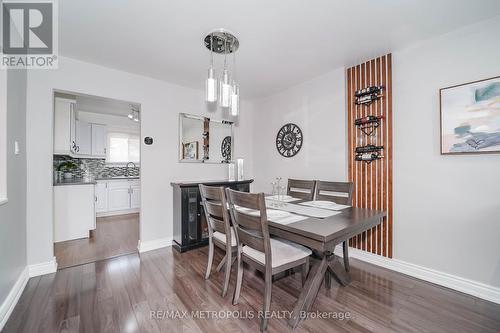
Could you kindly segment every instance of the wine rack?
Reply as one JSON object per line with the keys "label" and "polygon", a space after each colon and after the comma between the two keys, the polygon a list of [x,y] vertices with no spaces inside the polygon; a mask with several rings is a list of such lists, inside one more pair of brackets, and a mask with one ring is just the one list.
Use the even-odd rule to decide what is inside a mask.
{"label": "wine rack", "polygon": [[349,246],[364,251],[390,258],[393,254],[393,196],[392,187],[393,181],[392,168],[393,152],[392,91],[392,56],[387,54],[353,66],[346,69],[346,84],[348,148],[349,155],[348,164],[348,180],[354,183],[353,196],[353,206],[385,211],[386,215],[381,224],[368,231],[359,234],[349,239]]}
{"label": "wine rack", "polygon": [[357,105],[361,105],[368,106],[375,101],[381,98],[382,94],[383,86],[370,86],[356,91],[354,95],[355,97],[355,104]]}
{"label": "wine rack", "polygon": [[365,117],[357,119],[356,119],[354,123],[356,127],[362,131],[365,135],[370,136],[375,133],[374,132],[380,125],[380,121],[382,118],[382,116],[372,116],[370,115]]}

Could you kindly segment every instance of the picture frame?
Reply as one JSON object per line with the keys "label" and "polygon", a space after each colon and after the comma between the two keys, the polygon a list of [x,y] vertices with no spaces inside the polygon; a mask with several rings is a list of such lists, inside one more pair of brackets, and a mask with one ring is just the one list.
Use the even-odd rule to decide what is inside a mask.
{"label": "picture frame", "polygon": [[183,159],[192,160],[197,160],[199,155],[199,145],[198,141],[194,141],[192,142],[184,143],[183,146]]}
{"label": "picture frame", "polygon": [[500,76],[488,78],[439,89],[440,107],[440,151],[442,155],[485,154],[500,153]]}

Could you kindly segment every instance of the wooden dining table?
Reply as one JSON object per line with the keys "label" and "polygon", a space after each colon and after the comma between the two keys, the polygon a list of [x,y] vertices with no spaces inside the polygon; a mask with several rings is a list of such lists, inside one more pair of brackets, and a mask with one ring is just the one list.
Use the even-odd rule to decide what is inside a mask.
{"label": "wooden dining table", "polygon": [[[286,224],[268,221],[270,234],[305,246],[313,250],[318,260],[314,261],[288,323],[293,329],[303,320],[303,314],[308,312],[315,300],[323,281],[326,283],[325,288],[331,288],[331,275],[343,286],[349,285],[351,278],[334,252],[336,246],[349,239],[380,224],[386,214],[382,211],[362,208],[349,207],[338,211],[338,214],[324,218],[308,217],[302,220]],[[288,209],[292,205],[300,205],[304,199],[286,203]],[[267,208],[280,210],[279,206],[270,201]]]}

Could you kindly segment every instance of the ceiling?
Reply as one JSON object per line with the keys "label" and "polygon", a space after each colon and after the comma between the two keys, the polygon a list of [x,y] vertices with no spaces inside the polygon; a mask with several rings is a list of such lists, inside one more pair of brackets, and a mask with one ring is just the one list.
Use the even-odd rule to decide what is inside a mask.
{"label": "ceiling", "polygon": [[[176,0],[163,1],[151,0],[73,0],[59,2],[59,50],[62,55],[203,90],[210,52],[202,45],[202,38],[213,28],[226,28],[235,33],[241,42],[237,55],[237,76],[243,98],[255,98],[272,94],[341,66],[352,64],[401,48],[413,42],[444,33],[500,14],[500,0],[250,0],[214,0],[208,1]],[[217,65],[222,63],[222,56],[216,56]]]}
{"label": "ceiling", "polygon": [[83,94],[69,92],[67,91],[55,91],[55,97],[67,98],[76,100],[76,109],[78,110],[95,113],[126,117],[130,114],[132,109],[136,110],[140,112],[140,104],[125,101],[102,97]]}

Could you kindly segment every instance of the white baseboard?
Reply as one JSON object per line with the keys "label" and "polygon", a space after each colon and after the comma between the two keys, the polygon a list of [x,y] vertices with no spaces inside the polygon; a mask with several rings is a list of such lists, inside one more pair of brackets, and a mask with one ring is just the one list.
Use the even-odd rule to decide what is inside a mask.
{"label": "white baseboard", "polygon": [[168,237],[170,238],[165,238],[157,239],[149,241],[143,241],[139,240],[138,247],[139,254],[140,253],[146,252],[166,247],[171,246],[173,241],[172,237]]}
{"label": "white baseboard", "polygon": [[[391,259],[349,247],[349,257],[357,259],[382,267],[407,275],[436,284],[487,300],[495,303],[500,304],[500,288],[496,287],[472,280],[453,275],[432,269],[410,263],[396,259]],[[335,250],[335,254],[342,257],[343,255],[341,246],[337,246]]]}
{"label": "white baseboard", "polygon": [[55,256],[51,261],[35,264],[30,265],[28,266],[29,270],[29,277],[33,277],[47,274],[54,273],[57,271],[57,264]]}
{"label": "white baseboard", "polygon": [[0,307],[0,330],[1,332],[5,325],[16,305],[29,279],[29,270],[27,265],[18,278],[4,301]]}
{"label": "white baseboard", "polygon": [[130,214],[135,213],[139,213],[141,209],[137,208],[136,209],[132,209],[116,211],[102,212],[96,213],[96,217],[106,217],[120,215]]}

